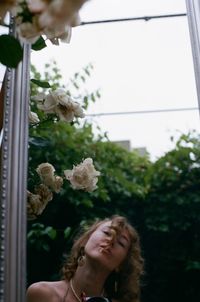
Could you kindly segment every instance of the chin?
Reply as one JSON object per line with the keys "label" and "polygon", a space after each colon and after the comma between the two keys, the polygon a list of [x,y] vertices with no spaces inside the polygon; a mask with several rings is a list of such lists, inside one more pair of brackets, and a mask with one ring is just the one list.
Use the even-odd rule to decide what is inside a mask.
{"label": "chin", "polygon": [[90,255],[88,255],[88,259],[99,266],[104,270],[108,271],[109,272],[113,271],[114,268],[110,266],[111,259],[110,259],[103,254],[99,253],[93,253]]}

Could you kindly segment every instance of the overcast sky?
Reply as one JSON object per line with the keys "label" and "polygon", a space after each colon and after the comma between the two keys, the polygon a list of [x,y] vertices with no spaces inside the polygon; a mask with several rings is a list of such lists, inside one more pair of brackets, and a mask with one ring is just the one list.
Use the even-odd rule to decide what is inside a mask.
{"label": "overcast sky", "polygon": [[[62,71],[64,82],[67,82],[70,76],[92,61],[94,68],[92,76],[88,83],[88,89],[100,88],[102,97],[96,104],[90,106],[88,113],[100,113],[115,112],[198,107],[188,27],[187,17],[178,17],[147,21],[134,21],[104,24],[80,26],[73,29],[72,38],[70,44],[62,44],[58,47],[52,45],[41,51],[32,53],[32,63],[39,69],[43,69],[44,63],[54,58]],[[103,131],[107,131],[110,140],[130,140],[132,147],[146,147],[154,160],[173,146],[169,137],[178,133],[185,133],[193,129],[199,130],[199,111],[189,111],[171,112],[148,114],[137,114],[96,117],[92,119],[94,125],[99,125]],[[132,17],[150,15],[186,13],[185,0],[91,0],[82,8],[80,13],[82,21]]]}

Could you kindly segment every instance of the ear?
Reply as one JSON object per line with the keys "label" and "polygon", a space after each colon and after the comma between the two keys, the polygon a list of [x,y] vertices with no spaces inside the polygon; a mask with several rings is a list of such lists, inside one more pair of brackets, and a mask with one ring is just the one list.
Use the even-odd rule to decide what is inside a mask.
{"label": "ear", "polygon": [[84,256],[85,254],[85,246],[81,246],[80,251],[79,252],[80,256]]}

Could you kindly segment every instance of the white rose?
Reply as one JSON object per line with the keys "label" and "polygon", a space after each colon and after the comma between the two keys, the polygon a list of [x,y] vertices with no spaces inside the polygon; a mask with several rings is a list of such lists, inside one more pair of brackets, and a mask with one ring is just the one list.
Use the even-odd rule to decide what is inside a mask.
{"label": "white rose", "polygon": [[0,7],[0,19],[2,19],[3,20],[6,15],[6,13],[14,7],[16,3],[16,0],[1,0]]}
{"label": "white rose", "polygon": [[74,6],[73,1],[65,0],[53,0],[49,6],[49,12],[57,21],[58,22],[67,23],[76,11],[77,7]]}
{"label": "white rose", "polygon": [[39,109],[43,111],[47,114],[50,114],[55,113],[55,109],[57,105],[57,102],[53,95],[51,93],[46,96],[45,97],[44,101],[42,103],[40,100],[37,106],[38,108]]}
{"label": "white rose", "polygon": [[71,26],[67,26],[66,24],[65,29],[64,33],[63,33],[57,37],[63,42],[66,43],[70,43],[71,38],[72,34],[72,31]]}
{"label": "white rose", "polygon": [[[23,9],[19,4],[19,3],[16,3],[18,2],[20,2],[18,1],[16,2],[16,1],[15,0],[16,4],[15,2],[15,5],[11,8],[11,12],[14,17],[15,17],[20,14],[23,13]],[[18,22],[17,24],[19,24]],[[16,22],[16,19],[15,20]]]}
{"label": "white rose", "polygon": [[55,108],[57,104],[56,100],[54,98],[51,94],[51,93],[47,95],[44,93],[38,93],[38,94],[31,97],[31,100],[39,102],[38,103],[37,105],[38,109],[39,109],[45,112],[46,114],[55,113]]}
{"label": "white rose", "polygon": [[43,208],[40,195],[36,194],[32,194],[32,193],[28,191],[27,194],[27,215],[29,220],[36,219],[38,214],[39,216],[42,213],[43,209]]}
{"label": "white rose", "polygon": [[85,115],[81,106],[68,95],[66,93],[63,89],[58,89],[50,92],[47,96],[43,94],[40,94],[36,96],[32,97],[32,100],[36,100],[39,102],[37,106],[40,110],[42,110],[47,114],[56,114],[60,119],[61,120],[67,122],[72,122],[76,116],[77,117],[83,118]]}
{"label": "white rose", "polygon": [[[71,122],[73,121],[75,117],[81,117],[81,118],[85,116],[81,108],[77,108],[77,106],[71,102],[69,102],[68,105],[65,106],[59,105],[56,107],[56,113],[60,120],[63,121],[67,122]],[[79,107],[81,106],[79,105],[78,105]]]}
{"label": "white rose", "polygon": [[72,100],[73,106],[73,108],[75,117],[77,117],[84,118],[85,116],[84,111],[83,113],[83,109],[77,102],[73,101]]}
{"label": "white rose", "polygon": [[27,2],[28,8],[31,13],[40,13],[44,11],[47,7],[47,5],[46,1],[40,0],[27,0]]}
{"label": "white rose", "polygon": [[100,172],[95,170],[93,163],[93,160],[90,158],[86,158],[83,162],[76,166],[71,170],[65,170],[64,172],[66,179],[70,181],[72,188],[77,190],[81,189],[86,191],[91,192],[97,188],[96,183],[97,185],[98,180],[97,176],[99,176]]}
{"label": "white rose", "polygon": [[[71,27],[79,25],[81,24],[80,17],[78,11],[85,1],[85,0],[74,1],[68,0],[52,0],[43,12],[38,16],[38,25],[43,34],[45,34],[50,41],[55,45],[59,45],[59,40],[66,43],[69,43],[71,38]],[[33,0],[30,2],[34,2]]]}
{"label": "white rose", "polygon": [[70,23],[71,27],[79,26],[81,23],[81,21],[80,16],[78,12],[76,12],[72,17]]}
{"label": "white rose", "polygon": [[57,104],[59,104],[59,103],[63,105],[67,104],[69,99],[69,97],[66,93],[64,89],[60,88],[59,88],[55,90],[50,92],[53,98],[56,100]]}
{"label": "white rose", "polygon": [[69,43],[71,39],[71,35],[72,31],[71,26],[65,25],[62,24],[62,25],[49,27],[44,30],[44,33],[48,39],[50,39],[51,42],[56,45],[59,45],[59,40],[60,40],[65,43]]}
{"label": "white rose", "polygon": [[43,163],[41,164],[37,167],[36,171],[40,177],[42,181],[45,185],[50,186],[54,180],[54,174],[55,170],[53,166],[51,164],[47,163]]}
{"label": "white rose", "polygon": [[39,14],[38,21],[38,25],[40,29],[44,31],[47,28],[53,26],[54,22],[55,21],[53,17],[48,11],[47,9],[46,11],[44,11],[40,16]]}
{"label": "white rose", "polygon": [[51,191],[43,184],[41,184],[35,188],[35,193],[37,194],[34,194],[28,191],[27,194],[27,215],[29,220],[32,220],[37,218],[37,216],[41,215],[48,203],[50,201],[53,199],[53,195]]}
{"label": "white rose", "polygon": [[31,100],[36,101],[37,101],[41,102],[45,100],[46,96],[46,94],[42,92],[41,92],[36,95],[31,96]]}
{"label": "white rose", "polygon": [[50,187],[51,187],[51,188],[54,192],[59,193],[63,184],[63,178],[59,176],[55,176],[53,181]]}
{"label": "white rose", "polygon": [[[48,187],[53,191],[57,193],[59,193],[63,184],[63,180],[62,177],[54,175],[55,170],[53,166],[51,164],[47,163],[43,163],[39,165],[36,170],[40,178],[43,183],[42,187],[40,189],[44,191],[45,190],[44,185]],[[37,191],[37,194],[44,195],[44,193],[41,194],[41,193]],[[47,189],[46,192],[45,194],[47,194]],[[44,200],[44,197],[43,198]]]}
{"label": "white rose", "polygon": [[19,35],[21,40],[27,42],[32,43],[32,44],[36,42],[40,35],[40,32],[37,27],[35,23],[33,22],[34,23],[27,22],[23,22],[17,26],[17,31]]}
{"label": "white rose", "polygon": [[53,195],[52,193],[46,185],[42,184],[40,184],[40,185],[36,187],[35,192],[37,194],[41,197],[42,202],[47,204],[47,203],[53,199]]}
{"label": "white rose", "polygon": [[34,124],[41,122],[40,121],[38,116],[35,112],[29,111],[29,123]]}
{"label": "white rose", "polygon": [[59,89],[54,92],[54,96],[58,103],[58,104],[55,109],[55,113],[59,116],[60,120],[68,122],[72,122],[75,117],[79,117],[83,118],[85,116],[83,111],[82,107],[69,96],[66,94],[64,90],[60,89]]}

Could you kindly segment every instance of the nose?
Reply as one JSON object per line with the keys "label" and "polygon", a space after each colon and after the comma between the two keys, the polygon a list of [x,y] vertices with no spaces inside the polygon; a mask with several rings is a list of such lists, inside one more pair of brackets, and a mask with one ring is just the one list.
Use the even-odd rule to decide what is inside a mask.
{"label": "nose", "polygon": [[116,238],[110,238],[105,241],[105,246],[106,244],[107,248],[115,246],[114,245],[116,240],[114,239]]}
{"label": "nose", "polygon": [[113,239],[112,237],[109,243],[112,248],[114,246],[116,241],[115,236]]}

